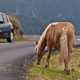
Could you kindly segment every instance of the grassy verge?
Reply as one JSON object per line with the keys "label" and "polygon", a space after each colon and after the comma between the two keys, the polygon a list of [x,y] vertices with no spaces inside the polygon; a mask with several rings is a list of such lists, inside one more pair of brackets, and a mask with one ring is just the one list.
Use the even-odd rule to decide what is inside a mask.
{"label": "grassy verge", "polygon": [[[28,77],[28,80],[80,80],[80,48],[75,48],[73,52],[70,65],[72,70],[71,69],[71,74],[69,75],[64,74],[63,68],[64,69],[63,65],[60,65],[59,60],[59,55],[57,54],[58,55],[54,54],[54,56],[52,53],[52,56],[50,60],[50,67],[46,69],[47,68],[44,68],[45,61],[46,55],[43,57],[42,61],[40,66],[36,65],[36,60],[34,63],[31,70],[30,69],[30,73]],[[59,52],[54,52],[57,53]]]}
{"label": "grassy verge", "polygon": [[33,37],[26,36],[25,38],[25,36],[21,37],[22,36],[16,36],[15,39],[15,41],[35,41],[35,39],[33,39]]}
{"label": "grassy verge", "polygon": [[18,38],[14,41],[22,42],[23,41],[30,41],[30,39],[22,37]]}
{"label": "grassy verge", "polygon": [[[24,38],[20,37],[22,38],[18,38],[13,41],[19,42],[30,41],[28,38]],[[5,39],[0,39],[0,43],[6,43],[8,41]]]}

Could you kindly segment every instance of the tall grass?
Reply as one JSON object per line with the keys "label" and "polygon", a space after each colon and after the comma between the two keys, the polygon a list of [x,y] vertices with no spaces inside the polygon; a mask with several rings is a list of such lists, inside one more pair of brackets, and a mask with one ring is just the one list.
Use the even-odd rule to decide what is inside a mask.
{"label": "tall grass", "polygon": [[[30,71],[28,78],[28,80],[80,80],[80,48],[75,48],[73,52],[70,64],[71,68],[71,74],[70,75],[66,75],[63,70],[64,68],[64,66],[62,65],[60,65],[59,60],[59,54],[54,54],[55,52],[53,54],[52,52],[52,56],[50,60],[50,64],[49,68],[45,69],[47,68],[44,68],[44,65],[46,61],[45,62],[46,55],[44,56],[41,62],[41,65],[37,66],[39,65],[36,65],[36,60],[34,63]],[[56,53],[60,53],[58,52],[56,52]]]}

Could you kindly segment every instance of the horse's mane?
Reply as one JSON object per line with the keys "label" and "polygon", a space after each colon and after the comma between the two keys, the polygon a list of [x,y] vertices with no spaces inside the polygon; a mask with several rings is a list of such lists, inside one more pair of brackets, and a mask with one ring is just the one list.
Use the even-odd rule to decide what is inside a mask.
{"label": "horse's mane", "polygon": [[46,34],[48,30],[51,26],[51,25],[55,25],[59,23],[57,22],[53,23],[52,23],[48,25],[42,34],[38,42],[38,43],[35,48],[36,48],[36,49],[38,52],[40,48],[42,45],[44,41],[45,43],[45,40]]}

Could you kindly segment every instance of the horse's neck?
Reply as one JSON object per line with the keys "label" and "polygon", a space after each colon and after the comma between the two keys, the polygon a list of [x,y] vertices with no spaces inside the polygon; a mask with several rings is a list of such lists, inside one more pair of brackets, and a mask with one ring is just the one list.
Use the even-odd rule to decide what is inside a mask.
{"label": "horse's neck", "polygon": [[43,48],[45,48],[45,46],[43,42],[44,42],[46,35],[47,32],[49,28],[53,26],[54,25],[58,24],[58,22],[54,22],[56,23],[52,23],[48,25],[42,34],[38,42],[37,46],[36,47],[38,51],[39,49],[43,44]]}
{"label": "horse's neck", "polygon": [[38,43],[39,46],[41,42],[45,37],[46,35],[46,33],[51,26],[52,28],[52,25],[55,25],[59,23],[57,22],[53,23],[52,23],[48,25],[42,34]]}
{"label": "horse's neck", "polygon": [[46,44],[46,38],[44,38],[41,42],[39,46],[39,50],[44,51]]}
{"label": "horse's neck", "polygon": [[50,26],[49,24],[42,34],[40,38],[36,47],[39,51],[39,47],[40,49],[43,44],[44,44],[43,41],[45,39],[47,30],[48,30]]}

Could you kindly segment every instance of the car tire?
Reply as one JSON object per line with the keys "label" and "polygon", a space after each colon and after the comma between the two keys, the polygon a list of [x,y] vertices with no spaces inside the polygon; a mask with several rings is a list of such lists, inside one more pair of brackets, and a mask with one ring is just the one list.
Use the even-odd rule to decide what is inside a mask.
{"label": "car tire", "polygon": [[11,32],[9,37],[7,39],[8,42],[12,42],[14,38],[13,32]]}

